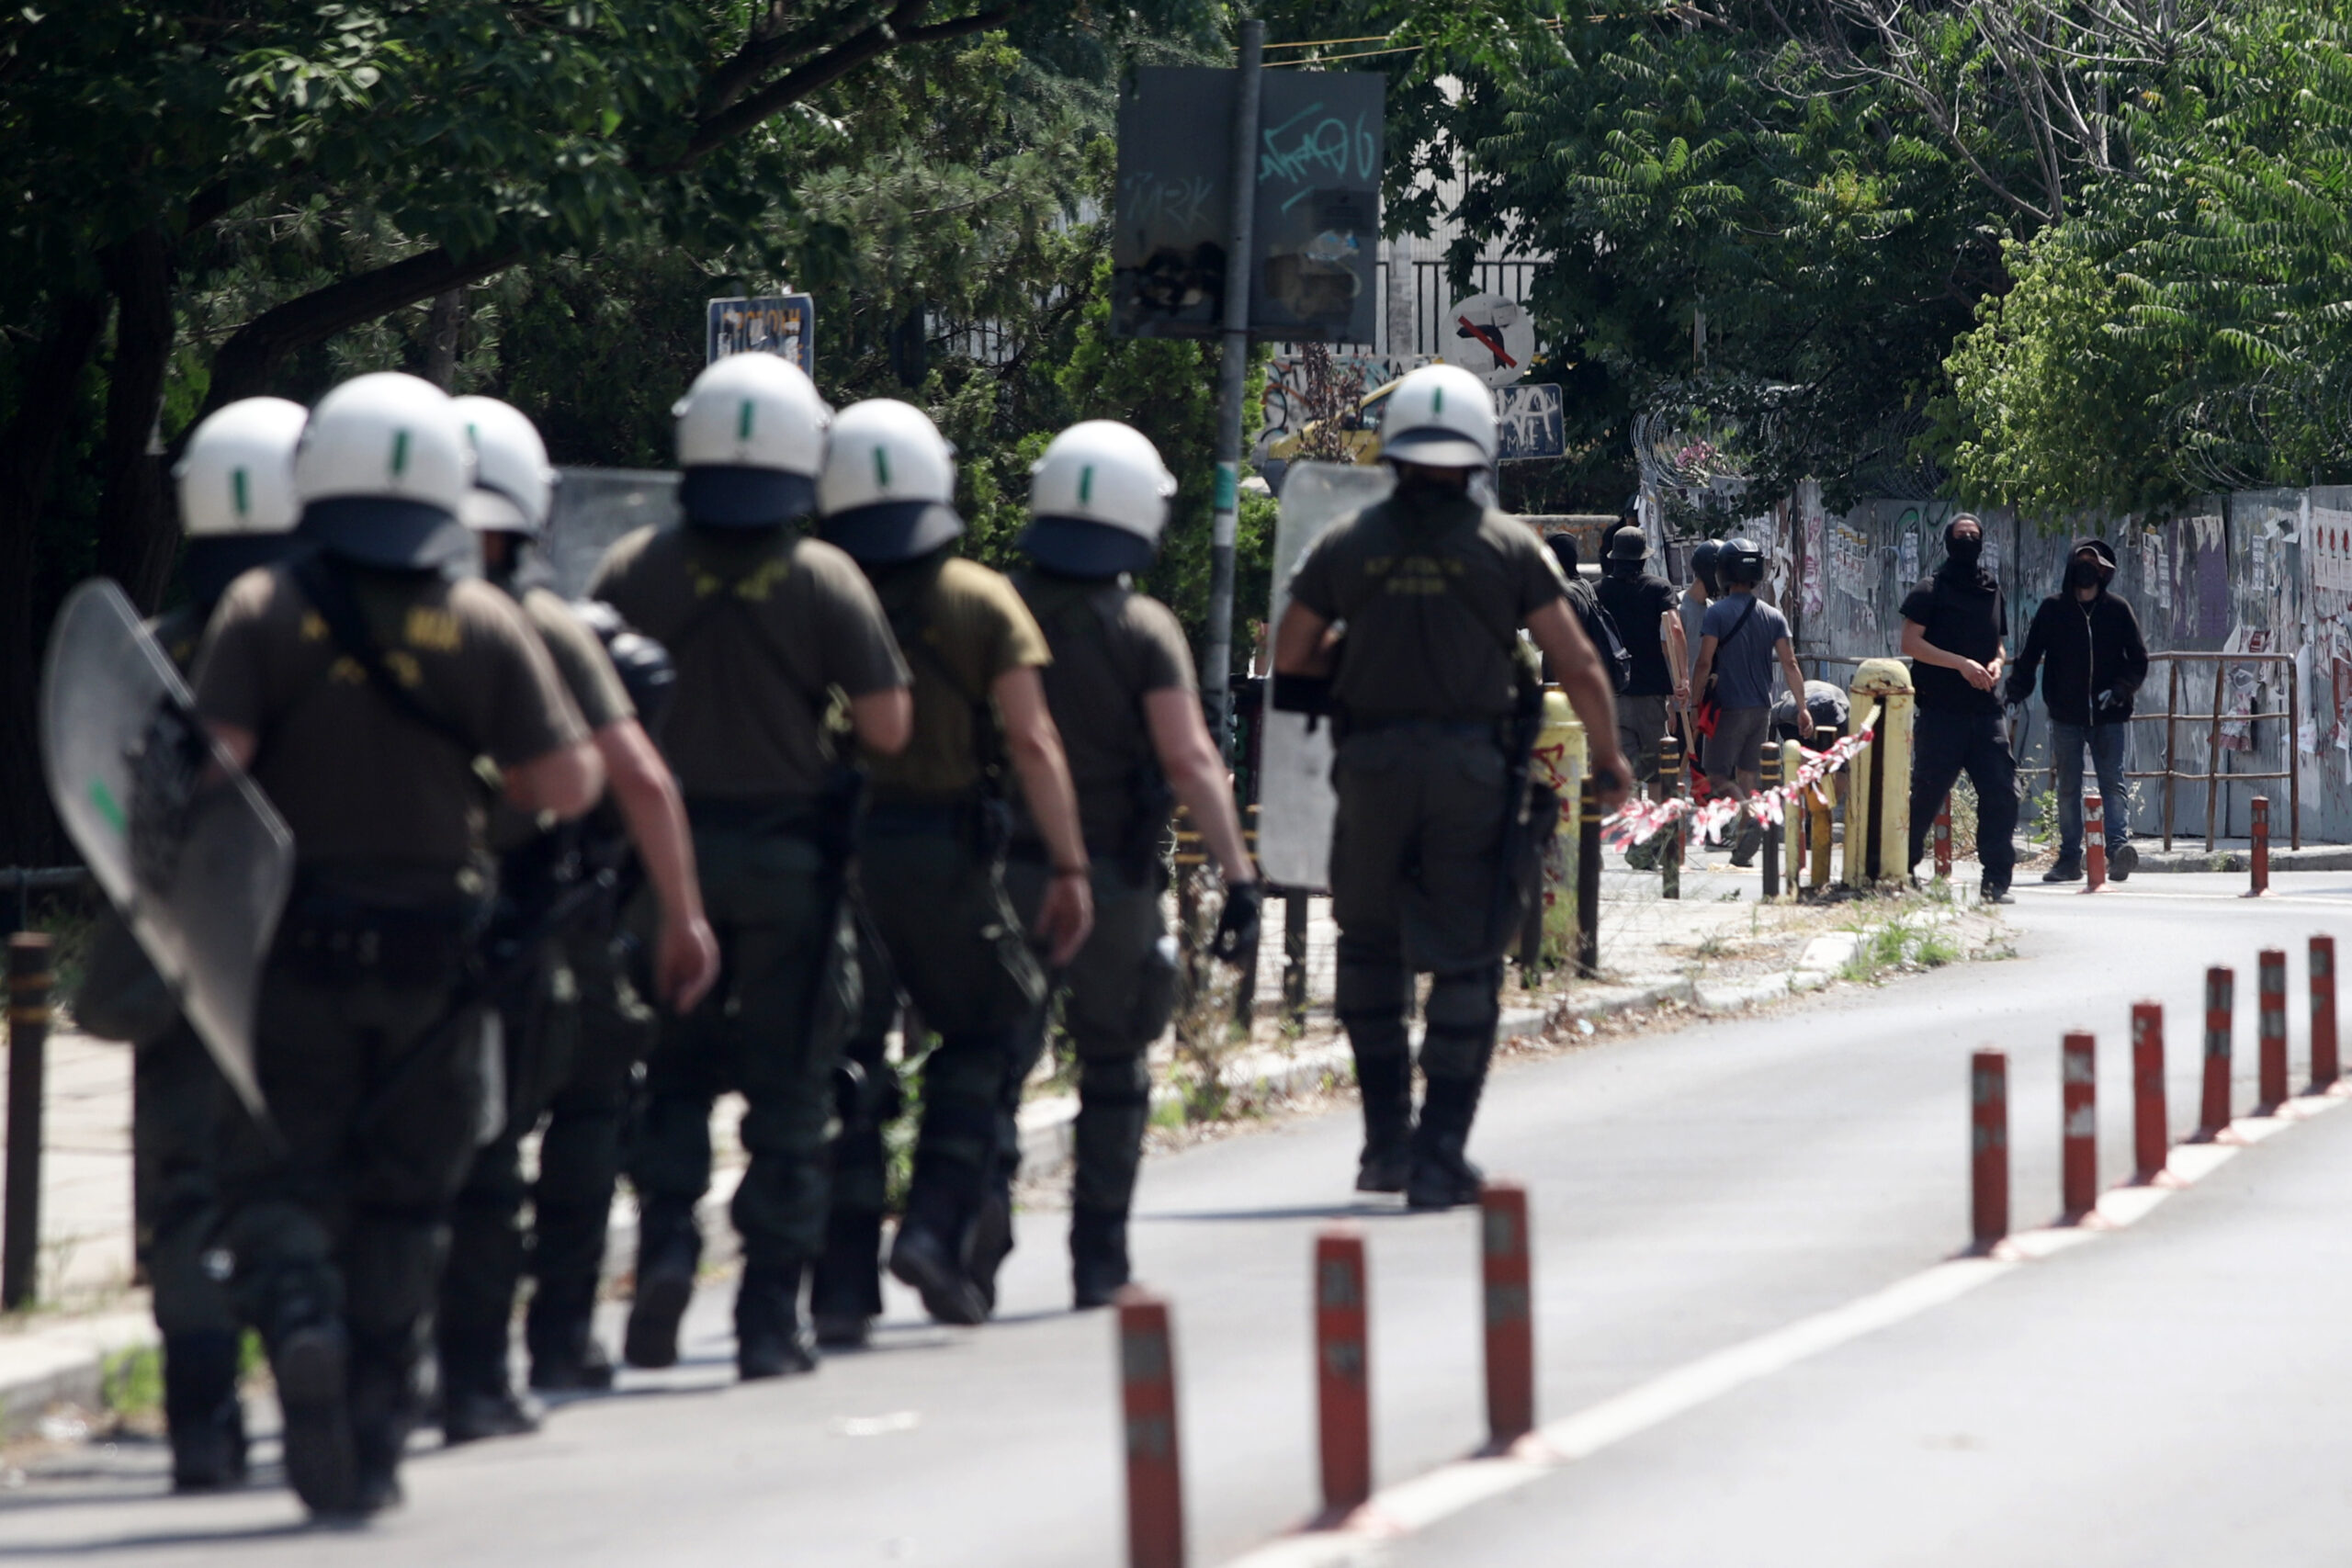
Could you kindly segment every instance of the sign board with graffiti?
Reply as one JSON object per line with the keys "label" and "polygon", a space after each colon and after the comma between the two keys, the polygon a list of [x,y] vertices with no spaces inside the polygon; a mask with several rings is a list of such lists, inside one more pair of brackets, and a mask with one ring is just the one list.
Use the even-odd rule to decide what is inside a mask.
{"label": "sign board with graffiti", "polygon": [[776,296],[709,299],[707,304],[707,364],[737,353],[763,352],[783,355],[813,378],[815,371],[813,297],[805,293]]}
{"label": "sign board with graffiti", "polygon": [[1498,393],[1498,457],[1503,461],[1560,457],[1566,455],[1564,408],[1560,386],[1544,384],[1506,386]]}
{"label": "sign board with graffiti", "polygon": [[[1376,258],[1385,78],[1378,73],[1273,70],[1262,74],[1254,216],[1250,330],[1259,336],[1297,341],[1371,343],[1377,324]],[[1119,155],[1113,226],[1113,326],[1115,336],[1208,338],[1221,332],[1230,243],[1232,129],[1238,73],[1226,69],[1140,66],[1123,78],[1118,110]]]}

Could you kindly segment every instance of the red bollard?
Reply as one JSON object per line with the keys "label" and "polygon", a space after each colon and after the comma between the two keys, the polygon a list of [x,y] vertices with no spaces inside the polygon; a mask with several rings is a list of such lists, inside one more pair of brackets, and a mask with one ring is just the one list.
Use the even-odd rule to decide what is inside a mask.
{"label": "red bollard", "polygon": [[1952,874],[1952,850],[1951,801],[1949,794],[1939,807],[1933,822],[1934,874],[1940,879],[1949,880]]}
{"label": "red bollard", "polygon": [[2086,894],[2102,891],[2108,880],[2108,874],[2104,828],[2103,798],[2095,793],[2086,797],[2084,805],[2086,839]]}
{"label": "red bollard", "polygon": [[2079,1224],[2095,1213],[2098,1201],[2096,1080],[2096,1052],[2094,1035],[2084,1032],[2069,1032],[2062,1043],[2062,1196],[2064,1223]]}
{"label": "red bollard", "polygon": [[1323,1500],[1327,1512],[1334,1517],[1369,1499],[1372,1489],[1368,1321],[1365,1247],[1361,1233],[1350,1225],[1322,1232],[1317,1238],[1314,1258],[1318,1419]]}
{"label": "red bollard", "polygon": [[1533,1344],[1532,1314],[1532,1269],[1526,1191],[1517,1184],[1487,1181],[1480,1199],[1487,1406],[1492,1446],[1499,1450],[1534,1428]]}
{"label": "red bollard", "polygon": [[1171,1340],[1167,1303],[1133,1285],[1121,1292],[1117,1305],[1126,1459],[1130,1568],[1183,1568],[1186,1557]]}
{"label": "red bollard", "polygon": [[2313,1092],[2324,1092],[2335,1084],[2340,1073],[2336,1016],[2336,992],[2334,964],[2335,944],[2332,936],[2314,936],[2309,940],[2309,969],[2311,1046]]}
{"label": "red bollard", "polygon": [[2289,1099],[2289,1052],[2286,1008],[2286,953],[2281,950],[2263,950],[2258,956],[2258,1086],[2259,1102],[2257,1113],[2273,1113]]}
{"label": "red bollard", "polygon": [[2251,886],[2246,897],[2265,897],[2269,890],[2269,804],[2267,796],[2256,795],[2251,802]]}
{"label": "red bollard", "polygon": [[2165,1072],[2164,1013],[2160,1003],[2143,1002],[2132,1005],[2132,1030],[2133,1058],[2135,1184],[2154,1185],[2164,1176],[2168,1158],[2168,1122]]}
{"label": "red bollard", "polygon": [[2005,1052],[1983,1049],[1973,1054],[1971,1074],[1973,1251],[1989,1254],[2007,1235],[2009,1224],[2009,1183]]}
{"label": "red bollard", "polygon": [[2232,1119],[2232,1043],[2234,971],[2220,965],[2207,970],[2203,1089],[2199,1125],[2195,1141],[2210,1142],[2219,1137]]}

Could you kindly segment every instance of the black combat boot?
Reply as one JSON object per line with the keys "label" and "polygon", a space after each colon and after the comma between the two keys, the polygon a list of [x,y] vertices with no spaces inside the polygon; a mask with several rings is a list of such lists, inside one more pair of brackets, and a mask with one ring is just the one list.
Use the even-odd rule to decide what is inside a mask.
{"label": "black combat boot", "polygon": [[1366,1134],[1354,1189],[1363,1192],[1391,1193],[1405,1190],[1411,1168],[1412,1111],[1411,1098],[1412,1063],[1408,1055],[1357,1055],[1356,1067]]}
{"label": "black combat boot", "polygon": [[164,1402],[173,1455],[173,1483],[175,1492],[206,1492],[239,1486],[246,1477],[246,1439],[237,1386],[240,1337],[230,1330],[207,1330],[167,1336],[163,1348]]}
{"label": "black combat boot", "polygon": [[815,1371],[819,1363],[814,1342],[800,1312],[801,1265],[747,1264],[739,1289],[735,1307],[739,1377],[747,1382]]}
{"label": "black combat boot", "polygon": [[350,1353],[347,1334],[339,1321],[312,1319],[277,1334],[270,1346],[270,1361],[283,1418],[282,1446],[288,1483],[311,1515],[345,1517],[358,1511],[359,1485],[348,1389]]}
{"label": "black combat boot", "polygon": [[814,1269],[809,1306],[818,1346],[823,1349],[862,1348],[869,1343],[872,1322],[881,1314],[880,1265],[884,1216],[879,1210],[845,1205],[836,1201],[828,1218],[826,1249]]}
{"label": "black combat boot", "polygon": [[1429,1081],[1419,1124],[1413,1133],[1411,1173],[1406,1190],[1408,1207],[1418,1210],[1434,1210],[1477,1202],[1482,1190],[1483,1173],[1465,1157],[1466,1144],[1483,1083],[1479,1078],[1441,1078]]}
{"label": "black combat boot", "polygon": [[2061,855],[2041,877],[2045,884],[2058,884],[2077,882],[2085,879],[2084,864],[2080,856]]}
{"label": "black combat boot", "polygon": [[1081,1311],[1111,1305],[1121,1289],[1130,1282],[1131,1271],[1126,1242],[1127,1215],[1123,1212],[1074,1207],[1071,1213],[1069,1243],[1071,1256],[1074,1305]]}
{"label": "black combat boot", "polygon": [[651,1196],[641,1201],[640,1229],[635,1295],[625,1335],[624,1354],[628,1364],[641,1368],[666,1368],[676,1364],[679,1326],[692,1296],[701,1250],[692,1200],[675,1196]]}
{"label": "black combat boot", "polygon": [[582,1298],[571,1287],[552,1287],[543,1277],[534,1292],[526,1319],[526,1338],[531,1359],[530,1388],[543,1392],[595,1392],[610,1389],[615,1377],[612,1362],[593,1332],[594,1292]]}
{"label": "black combat boot", "polygon": [[1006,1190],[991,1190],[982,1201],[972,1224],[967,1247],[967,1272],[990,1316],[994,1313],[997,1298],[997,1275],[1014,1247],[1012,1197]]}
{"label": "black combat boot", "polygon": [[978,1211],[982,1173],[945,1168],[949,1162],[934,1161],[918,1167],[905,1216],[901,1219],[889,1255],[890,1273],[918,1291],[929,1314],[940,1323],[975,1326],[987,1321],[989,1304],[967,1270],[967,1251],[972,1222]]}
{"label": "black combat boot", "polygon": [[398,1471],[416,1414],[414,1356],[405,1348],[356,1347],[350,1363],[349,1388],[350,1424],[356,1464],[353,1512],[364,1517],[399,1506],[404,1500]]}

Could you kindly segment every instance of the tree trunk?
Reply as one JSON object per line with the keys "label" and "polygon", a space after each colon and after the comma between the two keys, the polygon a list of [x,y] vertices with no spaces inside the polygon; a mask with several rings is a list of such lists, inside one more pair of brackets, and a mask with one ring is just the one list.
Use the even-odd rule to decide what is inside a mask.
{"label": "tree trunk", "polygon": [[37,582],[38,534],[53,469],[74,407],[74,390],[103,332],[107,301],[95,291],[57,301],[46,333],[27,357],[17,413],[0,431],[0,864],[52,864],[65,851],[48,804],[40,760],[37,712],[40,637],[62,584]]}
{"label": "tree trunk", "polygon": [[159,231],[150,230],[131,236],[107,254],[102,268],[117,303],[116,327],[101,461],[105,487],[98,516],[96,570],[116,581],[142,613],[153,613],[161,601],[176,553],[176,530],[166,493],[166,462],[157,437],[161,401],[175,334],[174,288],[176,269],[169,243]]}

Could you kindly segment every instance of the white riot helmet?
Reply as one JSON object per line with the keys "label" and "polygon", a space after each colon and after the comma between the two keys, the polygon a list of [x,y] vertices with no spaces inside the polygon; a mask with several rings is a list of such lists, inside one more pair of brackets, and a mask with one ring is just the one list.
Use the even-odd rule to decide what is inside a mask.
{"label": "white riot helmet", "polygon": [[228,404],[207,418],[193,432],[173,473],[177,485],[182,529],[188,542],[182,564],[182,580],[198,605],[210,605],[240,574],[284,557],[295,546],[292,532],[301,513],[293,485],[292,460],[309,412],[299,404],[277,398],[253,398]]}
{"label": "white riot helmet", "polygon": [[294,483],[303,508],[300,532],[323,550],[365,565],[413,569],[462,567],[478,558],[474,543],[458,515],[473,486],[474,450],[452,400],[433,384],[409,375],[384,371],[357,377],[333,389],[311,412],[294,457]]}
{"label": "white riot helmet", "polygon": [[1148,569],[1154,559],[1177,484],[1150,441],[1130,426],[1114,420],[1084,421],[1057,435],[1032,470],[1031,524],[1019,541],[1020,548],[1046,570],[1080,578],[1105,578]]}
{"label": "white riot helmet", "polygon": [[1477,377],[1458,366],[1430,365],[1408,372],[1385,401],[1380,433],[1382,458],[1446,468],[1483,468],[1495,462],[1498,447],[1496,416],[1491,393]]}
{"label": "white riot helmet", "polygon": [[477,532],[510,533],[535,538],[544,534],[558,478],[548,461],[545,446],[531,419],[500,399],[468,395],[454,401],[472,442],[477,460],[474,486],[459,511],[462,522]]}
{"label": "white riot helmet", "polygon": [[815,506],[815,481],[823,461],[831,412],[807,375],[786,358],[762,352],[734,354],[706,367],[673,411],[677,422],[677,457],[683,474],[679,501],[689,522],[719,526],[773,527],[808,515]]}
{"label": "white riot helmet", "polygon": [[818,487],[820,536],[866,565],[889,565],[923,556],[961,536],[966,525],[952,505],[956,476],[954,449],[922,411],[896,400],[872,400],[851,405],[835,418]]}

